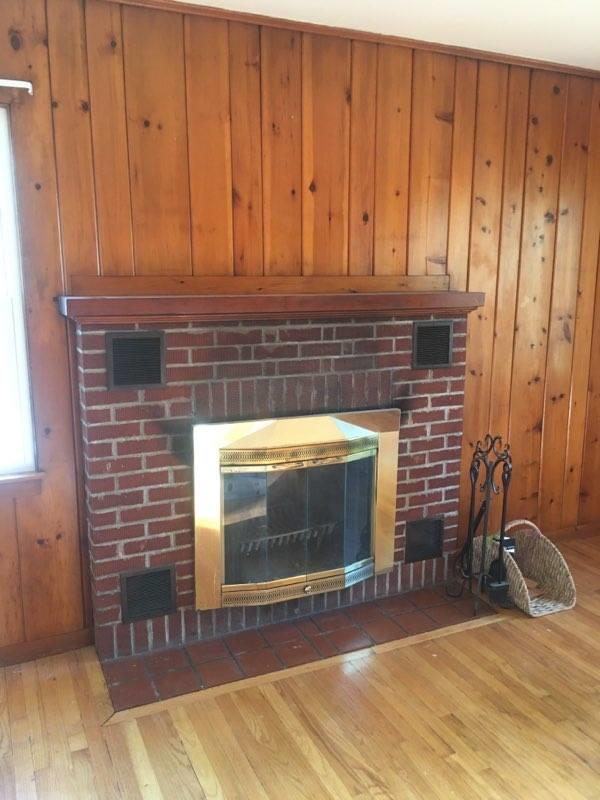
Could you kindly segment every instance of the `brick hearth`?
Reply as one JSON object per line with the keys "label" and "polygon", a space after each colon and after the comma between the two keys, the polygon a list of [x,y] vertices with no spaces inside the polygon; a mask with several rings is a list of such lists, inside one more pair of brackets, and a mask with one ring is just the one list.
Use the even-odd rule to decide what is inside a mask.
{"label": "brick hearth", "polygon": [[[278,622],[429,585],[446,577],[447,553],[455,547],[457,533],[458,493],[463,404],[466,319],[455,319],[453,368],[415,371],[411,368],[412,324],[411,320],[280,322],[119,326],[119,330],[158,328],[166,332],[167,386],[142,390],[107,390],[104,328],[80,326],[77,336],[83,445],[96,645],[102,658],[114,658]],[[391,406],[401,407],[395,564],[393,571],[345,590],[262,607],[248,607],[198,612],[194,609],[191,420],[240,419]],[[178,613],[137,623],[121,623],[120,572],[168,564],[176,565]],[[404,565],[404,526],[408,520],[444,515],[445,522],[444,558]]]}

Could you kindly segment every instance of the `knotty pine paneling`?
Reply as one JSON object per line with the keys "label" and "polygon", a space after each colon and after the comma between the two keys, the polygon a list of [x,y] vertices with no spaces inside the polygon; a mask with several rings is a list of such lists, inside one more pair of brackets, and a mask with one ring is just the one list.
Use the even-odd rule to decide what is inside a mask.
{"label": "knotty pine paneling", "polygon": [[519,470],[512,498],[512,508],[519,517],[537,517],[544,420],[544,405],[549,319],[553,280],[561,154],[568,87],[568,81],[564,76],[550,73],[537,73],[532,76],[530,100],[523,222],[521,236],[520,269],[515,331],[509,435]]}
{"label": "knotty pine paneling", "polygon": [[191,251],[190,198],[187,134],[187,118],[184,59],[184,15],[125,6],[122,12],[126,110],[129,153],[129,174],[131,193],[136,274],[192,274]]}
{"label": "knotty pine paneling", "polygon": [[[0,647],[78,632],[85,625],[75,471],[75,462],[66,329],[54,306],[54,297],[65,289],[63,259],[72,258],[73,249],[61,250],[61,229],[57,220],[59,211],[52,101],[48,59],[46,8],[37,0],[7,0],[0,5],[0,74],[28,78],[35,86],[34,96],[0,94],[0,102],[6,102],[10,110],[16,185],[21,227],[21,245],[38,469],[44,473],[39,495],[3,500],[0,515],[0,560],[1,564],[0,603],[4,623],[0,628]],[[59,2],[48,16],[54,22],[63,14],[80,13],[77,3],[70,10]],[[68,93],[61,96],[72,112],[75,104]],[[91,230],[84,230],[81,237],[96,237]],[[70,30],[80,31],[79,25],[64,24]],[[78,86],[80,77],[69,78]],[[89,220],[84,208],[81,220]],[[72,157],[82,158],[80,151]]]}
{"label": "knotty pine paneling", "polygon": [[302,105],[303,215],[303,275],[343,275],[348,273],[348,241],[349,163],[351,84],[351,42],[335,37],[308,34],[303,37],[302,80],[303,101]]}
{"label": "knotty pine paneling", "polygon": [[[97,48],[80,71],[89,73],[92,112],[78,121],[80,139],[91,119],[98,233],[90,223],[85,235],[96,236],[101,262],[83,265],[70,273],[189,275],[189,256],[195,276],[449,275],[453,288],[485,290],[487,303],[470,321],[464,466],[468,464],[471,443],[489,427],[512,438],[516,460],[512,512],[542,519],[544,526],[555,529],[578,522],[580,477],[594,445],[585,446],[591,332],[595,310],[598,204],[593,173],[597,143],[587,141],[598,96],[598,80],[407,47],[187,15],[181,40],[181,15],[120,7],[125,26],[125,77],[118,70],[123,32],[107,16],[118,4],[89,0],[86,12],[88,50]],[[97,176],[124,159],[110,152],[101,128],[106,117],[118,132],[127,130],[133,212],[133,263],[127,262],[129,214],[120,214],[107,225],[108,205]],[[138,118],[152,112],[179,126],[170,149],[156,130],[154,141]],[[102,41],[113,50],[104,71],[118,102],[110,103],[99,92]],[[82,17],[76,0],[47,0],[63,9],[71,1],[71,31]],[[152,49],[149,77],[142,83],[140,65]],[[553,457],[550,442],[560,442],[560,455]],[[600,518],[600,507],[584,516]],[[118,101],[124,90],[127,109]]]}
{"label": "knotty pine paneling", "polygon": [[545,386],[539,508],[542,525],[552,530],[561,527],[563,487],[564,483],[569,422],[569,402],[572,374],[583,217],[588,153],[588,140],[592,84],[588,79],[570,76],[569,81],[562,149],[552,293],[548,331],[548,348]]}
{"label": "knotty pine paneling", "polygon": [[427,52],[415,52],[413,58],[410,166],[409,211],[408,274],[432,274],[445,273],[447,265],[447,242],[450,177],[452,154],[452,130],[454,114],[455,57]]}
{"label": "knotty pine paneling", "polygon": [[83,624],[66,341],[51,301],[75,275],[140,278],[247,276],[398,276],[448,273],[453,289],[485,289],[486,305],[472,317],[469,331],[464,466],[468,464],[470,443],[489,428],[511,438],[516,462],[510,513],[540,519],[547,530],[600,521],[596,475],[600,467],[600,284],[597,280],[600,224],[600,80],[427,49],[275,27],[173,11],[161,11],[103,0],[8,0],[0,5],[0,65],[3,73],[35,81],[35,98],[15,101],[13,118],[26,285],[31,312],[30,339],[40,465],[48,474],[41,497],[3,508],[2,525],[21,572],[0,586],[0,596],[14,611],[9,639],[32,638],[75,630]]}
{"label": "knotty pine paneling", "polygon": [[[263,205],[262,182],[262,136],[260,114],[256,111],[261,108],[260,86],[261,80],[260,34],[257,26],[240,23],[229,23],[230,109],[231,115],[233,231],[234,235],[234,274],[247,276],[263,274]],[[195,175],[193,180],[202,180],[202,175]]]}
{"label": "knotty pine paneling", "polygon": [[133,237],[127,127],[123,57],[123,43],[120,7],[95,0],[86,0],[85,9],[89,95],[90,103],[95,112],[90,115],[91,119],[94,163],[98,168],[94,171],[96,218],[98,237],[98,263],[95,271],[105,276],[132,275],[134,271]]}
{"label": "knotty pine paneling", "polygon": [[185,19],[185,60],[187,113],[193,271],[195,275],[225,275],[233,273],[233,220],[232,197],[229,38],[228,22],[187,15]]}
{"label": "knotty pine paneling", "polygon": [[302,263],[301,188],[302,184],[301,141],[302,132],[301,103],[301,36],[295,32],[264,28],[261,33],[262,83],[262,120],[264,247],[264,273],[268,275],[293,276],[301,274]]}
{"label": "knotty pine paneling", "polygon": [[[570,388],[570,407],[562,507],[562,527],[568,527],[580,522],[593,522],[600,518],[600,498],[596,488],[597,452],[600,430],[594,416],[597,398],[593,390],[593,381],[597,381],[599,340],[597,332],[592,336],[600,316],[600,295],[594,292],[594,286],[600,294],[599,266],[600,216],[600,98],[600,81],[595,81],[593,86],[588,140],[588,158],[581,251],[580,258],[572,376]],[[590,357],[593,352],[595,360],[590,365]],[[589,414],[587,427],[585,414]],[[585,469],[585,481],[581,476]],[[581,511],[579,506],[581,496]]]}
{"label": "knotty pine paneling", "polygon": [[372,275],[374,258],[373,247],[374,226],[376,127],[377,96],[376,98],[378,46],[374,43],[353,41],[352,46],[351,109],[350,127],[353,133],[350,144],[349,232],[348,273],[353,276]]}

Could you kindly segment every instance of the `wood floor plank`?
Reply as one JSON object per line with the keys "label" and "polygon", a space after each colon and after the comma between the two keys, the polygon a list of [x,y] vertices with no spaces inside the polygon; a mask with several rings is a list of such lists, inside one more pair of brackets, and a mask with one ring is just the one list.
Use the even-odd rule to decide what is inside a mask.
{"label": "wood floor plank", "polygon": [[599,800],[600,776],[600,535],[566,539],[561,545],[573,572],[578,590],[578,604],[572,611],[533,620],[514,609],[499,617],[494,625],[458,627],[434,638],[405,639],[399,647],[388,645],[225,687],[218,693],[208,692],[148,707],[143,715],[118,716],[107,725],[111,709],[100,665],[92,648],[0,670],[0,797],[4,800],[38,799],[161,800],[314,800],[367,800],[374,797],[392,800],[480,800]]}
{"label": "wood floor plank", "polygon": [[6,676],[0,673],[0,796],[10,800],[16,797],[15,780],[13,761],[13,754],[10,730],[10,720],[8,706],[8,699],[6,681]]}
{"label": "wood floor plank", "polygon": [[147,752],[151,755],[152,767],[164,798],[175,797],[187,800],[195,800],[202,798],[203,794],[184,747],[168,714],[164,713],[139,720],[137,724]]}

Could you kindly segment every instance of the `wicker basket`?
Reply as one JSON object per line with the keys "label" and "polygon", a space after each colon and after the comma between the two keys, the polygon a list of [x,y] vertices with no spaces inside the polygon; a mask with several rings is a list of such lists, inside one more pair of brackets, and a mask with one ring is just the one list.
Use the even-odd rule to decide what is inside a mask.
{"label": "wicker basket", "polygon": [[[509,586],[509,594],[515,605],[530,616],[537,617],[573,608],[576,602],[576,594],[575,585],[567,563],[557,548],[548,538],[544,536],[534,523],[526,520],[515,520],[506,525],[506,534],[516,538],[515,555],[504,552],[504,560]],[[489,570],[490,563],[498,554],[499,544],[490,539],[486,548],[485,573]],[[481,560],[482,536],[474,538],[473,551],[474,568],[478,570]],[[537,596],[531,596],[524,578],[535,580],[543,592]]]}

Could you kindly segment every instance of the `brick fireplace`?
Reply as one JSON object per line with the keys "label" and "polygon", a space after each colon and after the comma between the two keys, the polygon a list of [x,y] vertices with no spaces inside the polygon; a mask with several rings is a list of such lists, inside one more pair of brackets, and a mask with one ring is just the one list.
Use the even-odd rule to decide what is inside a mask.
{"label": "brick fireplace", "polygon": [[[465,359],[466,318],[463,312],[454,318],[453,365],[447,369],[421,370],[412,369],[413,323],[410,318],[222,322],[179,322],[123,324],[77,324],[76,336],[88,530],[96,645],[101,657],[107,659],[242,630],[425,586],[446,578],[448,553],[456,546]],[[345,589],[268,605],[196,611],[194,593],[192,423],[393,407],[401,409],[394,561],[393,570]],[[163,387],[140,389],[107,389],[106,332],[142,329],[165,331],[166,381]],[[173,564],[176,578],[176,613],[129,623],[122,622],[120,577],[123,572]],[[444,517],[443,557],[405,564],[405,527],[408,522],[430,517]]]}

